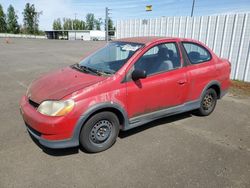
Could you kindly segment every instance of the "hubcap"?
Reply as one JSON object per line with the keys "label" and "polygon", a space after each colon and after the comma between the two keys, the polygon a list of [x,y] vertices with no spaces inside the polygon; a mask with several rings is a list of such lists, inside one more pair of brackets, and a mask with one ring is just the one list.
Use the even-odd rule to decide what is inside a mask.
{"label": "hubcap", "polygon": [[112,125],[110,121],[106,120],[100,120],[102,121],[98,121],[93,127],[90,134],[90,140],[93,142],[98,144],[101,143],[105,142],[110,136],[111,131],[112,127]]}
{"label": "hubcap", "polygon": [[214,100],[212,95],[210,94],[206,94],[206,95],[203,100],[203,107],[206,111],[207,110],[213,106]]}

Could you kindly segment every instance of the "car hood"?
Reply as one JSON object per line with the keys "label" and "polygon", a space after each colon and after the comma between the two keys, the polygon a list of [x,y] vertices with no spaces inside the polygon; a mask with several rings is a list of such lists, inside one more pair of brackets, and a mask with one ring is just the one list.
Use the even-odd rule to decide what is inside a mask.
{"label": "car hood", "polygon": [[37,103],[40,103],[45,100],[59,100],[68,95],[80,89],[82,89],[89,86],[101,81],[105,79],[105,77],[93,75],[77,71],[77,70],[70,68],[72,67],[67,67],[47,74],[33,81],[28,89],[27,94],[28,97],[33,101]]}

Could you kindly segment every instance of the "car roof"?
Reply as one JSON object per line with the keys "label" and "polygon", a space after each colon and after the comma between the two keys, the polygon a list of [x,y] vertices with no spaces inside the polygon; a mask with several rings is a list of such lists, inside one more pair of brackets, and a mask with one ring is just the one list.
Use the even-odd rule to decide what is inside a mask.
{"label": "car roof", "polygon": [[190,42],[201,43],[198,41],[193,39],[187,38],[168,37],[149,36],[145,36],[143,37],[132,37],[126,38],[116,39],[113,41],[123,42],[140,43],[145,44],[155,42],[161,40],[168,40],[183,41]]}
{"label": "car roof", "polygon": [[124,42],[139,43],[145,44],[147,43],[154,42],[159,40],[166,39],[173,40],[178,38],[170,37],[160,37],[154,36],[150,36],[148,37],[136,37],[124,38],[113,40],[115,41]]}

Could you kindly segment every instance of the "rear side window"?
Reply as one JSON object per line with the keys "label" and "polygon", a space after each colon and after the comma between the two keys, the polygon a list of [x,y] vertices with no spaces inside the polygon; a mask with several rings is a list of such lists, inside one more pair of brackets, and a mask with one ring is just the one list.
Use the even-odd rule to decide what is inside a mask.
{"label": "rear side window", "polygon": [[187,55],[189,59],[192,64],[196,64],[204,62],[211,60],[211,55],[208,50],[201,46],[201,45],[194,43],[186,42],[184,42],[182,43],[187,53]]}

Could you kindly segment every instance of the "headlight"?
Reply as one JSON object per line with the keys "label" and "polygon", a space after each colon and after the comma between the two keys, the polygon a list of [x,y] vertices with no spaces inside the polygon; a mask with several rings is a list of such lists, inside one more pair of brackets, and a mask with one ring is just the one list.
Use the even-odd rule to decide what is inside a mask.
{"label": "headlight", "polygon": [[37,110],[39,112],[42,114],[50,116],[62,116],[68,113],[73,109],[74,105],[74,101],[72,100],[67,100],[65,101],[45,101],[40,104]]}

